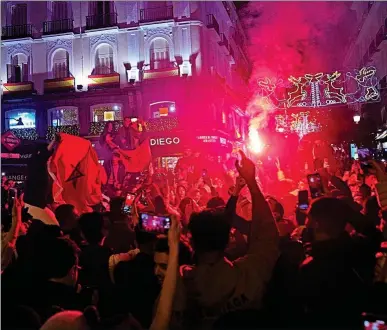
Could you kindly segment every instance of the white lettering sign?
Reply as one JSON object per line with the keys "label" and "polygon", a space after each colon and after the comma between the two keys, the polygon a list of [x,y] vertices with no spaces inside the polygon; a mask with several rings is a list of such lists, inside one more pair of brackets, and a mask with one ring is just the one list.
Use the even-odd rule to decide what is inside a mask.
{"label": "white lettering sign", "polygon": [[176,145],[180,143],[180,138],[178,137],[168,137],[166,138],[151,138],[150,141],[150,145],[152,146],[156,146],[173,145],[171,144]]}

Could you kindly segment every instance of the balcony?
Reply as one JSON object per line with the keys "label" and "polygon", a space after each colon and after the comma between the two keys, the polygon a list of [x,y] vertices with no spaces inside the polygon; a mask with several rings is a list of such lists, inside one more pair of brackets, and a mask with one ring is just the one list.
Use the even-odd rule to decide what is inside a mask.
{"label": "balcony", "polygon": [[155,79],[172,77],[177,76],[179,76],[179,68],[177,67],[171,67],[169,68],[157,69],[145,70],[143,73],[143,80]]}
{"label": "balcony", "polygon": [[214,29],[220,37],[220,29],[219,24],[216,19],[214,15],[213,14],[209,14],[207,17],[207,27],[210,29]]}
{"label": "balcony", "polygon": [[4,83],[3,86],[3,91],[4,95],[8,95],[25,94],[29,94],[33,92],[34,91],[34,87],[33,82],[19,82],[15,83]]}
{"label": "balcony", "polygon": [[88,78],[88,88],[91,89],[97,89],[106,88],[119,87],[120,83],[120,77],[119,73],[114,72],[112,73],[106,74],[102,74],[96,75],[98,74],[89,75]]}
{"label": "balcony", "polygon": [[62,19],[64,20],[47,21],[43,23],[43,33],[44,35],[57,34],[71,32],[73,31],[73,20],[71,19]]}
{"label": "balcony", "polygon": [[47,93],[66,92],[75,90],[75,81],[74,77],[68,77],[64,78],[48,79],[44,80],[44,92]]}
{"label": "balcony", "polygon": [[141,23],[157,21],[173,19],[173,6],[164,6],[162,7],[145,9],[141,9],[140,12],[140,21]]}
{"label": "balcony", "polygon": [[2,38],[3,40],[12,39],[24,38],[28,37],[32,37],[32,25],[30,24],[26,24],[22,25],[18,25],[4,26],[2,29]]}
{"label": "balcony", "polygon": [[86,19],[86,30],[96,29],[110,27],[117,26],[117,13],[108,13],[110,14],[87,16]]}

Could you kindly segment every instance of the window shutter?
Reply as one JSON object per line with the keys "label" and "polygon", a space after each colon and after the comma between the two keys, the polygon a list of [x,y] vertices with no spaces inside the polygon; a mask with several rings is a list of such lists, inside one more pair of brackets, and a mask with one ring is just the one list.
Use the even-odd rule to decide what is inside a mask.
{"label": "window shutter", "polygon": [[28,65],[27,63],[23,63],[22,66],[22,81],[25,82],[29,81],[28,69]]}

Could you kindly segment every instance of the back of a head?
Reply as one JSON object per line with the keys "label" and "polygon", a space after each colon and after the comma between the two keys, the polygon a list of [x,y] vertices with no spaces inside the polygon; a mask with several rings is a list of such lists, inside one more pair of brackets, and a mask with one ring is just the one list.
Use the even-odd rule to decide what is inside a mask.
{"label": "back of a head", "polygon": [[320,228],[326,232],[330,235],[336,236],[345,231],[345,227],[348,221],[354,213],[354,210],[344,201],[340,199],[328,197],[322,197],[313,201],[309,210],[308,217],[316,221]]}
{"label": "back of a head", "polygon": [[65,277],[77,261],[79,250],[75,243],[71,240],[66,238],[53,238],[42,241],[36,244],[32,262],[37,271],[42,278],[43,279],[48,279],[55,278],[57,279]]}
{"label": "back of a head", "polygon": [[224,211],[219,209],[207,209],[201,212],[192,214],[190,220],[188,227],[191,233],[193,246],[195,252],[202,253],[220,251],[218,252],[224,251],[227,246],[231,227],[225,216]]}
{"label": "back of a head", "polygon": [[[192,264],[192,255],[190,247],[188,244],[180,240],[179,245],[179,265],[188,265]],[[155,252],[164,253],[169,254],[169,249],[168,238],[158,238],[155,245]]]}
{"label": "back of a head", "polygon": [[214,209],[220,207],[224,207],[226,204],[224,200],[220,197],[212,197],[207,203],[207,208],[212,209]]}
{"label": "back of a head", "polygon": [[74,206],[70,204],[63,204],[58,206],[55,210],[55,216],[59,223],[61,228],[66,227],[71,224],[68,223],[73,221],[74,216]]}
{"label": "back of a head", "polygon": [[84,317],[82,312],[78,311],[64,311],[59,313],[58,313],[53,316],[47,320],[41,328],[41,330],[87,330],[91,328],[88,325],[85,317]]}
{"label": "back of a head", "polygon": [[89,244],[98,244],[103,238],[103,232],[104,220],[102,214],[95,212],[86,213],[81,216],[79,220],[79,223],[82,233]]}
{"label": "back of a head", "polygon": [[[110,204],[110,211],[112,214],[117,215],[122,213],[122,207],[125,200],[123,197],[115,197],[111,199]],[[111,220],[114,221],[114,219]]]}

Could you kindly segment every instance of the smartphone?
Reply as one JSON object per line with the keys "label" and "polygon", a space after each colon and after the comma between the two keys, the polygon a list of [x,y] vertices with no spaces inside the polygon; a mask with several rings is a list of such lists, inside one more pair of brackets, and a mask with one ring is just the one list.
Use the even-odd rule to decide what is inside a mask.
{"label": "smartphone", "polygon": [[309,206],[308,190],[300,190],[298,193],[298,208],[301,210],[307,210]]}
{"label": "smartphone", "polygon": [[130,214],[132,210],[132,206],[135,199],[136,195],[132,193],[127,193],[124,204],[123,204],[122,208],[122,212],[125,214]]}
{"label": "smartphone", "polygon": [[323,195],[323,187],[321,178],[320,174],[316,173],[315,174],[311,174],[307,176],[308,183],[310,192],[312,199],[319,197]]}
{"label": "smartphone", "polygon": [[140,215],[139,228],[143,231],[151,233],[160,234],[166,234],[170,228],[171,226],[171,220],[170,216],[160,216],[148,213],[141,213]]}

